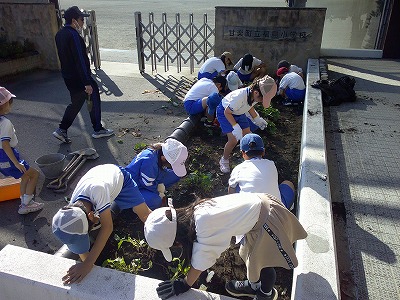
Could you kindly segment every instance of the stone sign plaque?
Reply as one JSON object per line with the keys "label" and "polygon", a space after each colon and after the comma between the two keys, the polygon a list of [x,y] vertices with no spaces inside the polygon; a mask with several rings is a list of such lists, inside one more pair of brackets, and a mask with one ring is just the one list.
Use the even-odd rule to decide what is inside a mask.
{"label": "stone sign plaque", "polygon": [[319,58],[325,18],[326,8],[298,8],[276,7],[233,7],[217,6],[215,17],[215,57],[226,51],[232,52],[234,64],[247,53],[249,53],[261,60],[267,65],[268,72],[271,76],[275,76],[277,63],[281,60],[286,60],[302,68],[305,74],[308,58]]}

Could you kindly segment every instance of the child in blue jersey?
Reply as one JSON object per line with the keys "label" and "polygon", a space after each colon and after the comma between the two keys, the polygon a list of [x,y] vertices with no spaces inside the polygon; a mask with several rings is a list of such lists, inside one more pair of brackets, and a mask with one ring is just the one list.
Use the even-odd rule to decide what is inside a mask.
{"label": "child in blue jersey", "polygon": [[[82,263],[74,265],[68,270],[66,275],[62,279],[65,284],[78,283],[89,273],[105,245],[113,230],[113,224],[111,208],[112,204],[116,204],[120,210],[131,208],[144,223],[151,211],[140,193],[136,184],[128,172],[122,167],[112,164],[104,164],[92,168],[80,179],[73,193],[69,204],[58,211],[53,218],[52,225],[52,230],[58,239],[68,246],[70,251],[80,256]],[[93,226],[99,222],[101,226],[93,245],[90,250],[90,244],[89,233]]]}
{"label": "child in blue jersey", "polygon": [[43,208],[44,204],[36,202],[33,199],[39,175],[39,172],[35,169],[30,167],[26,161],[20,158],[20,155],[16,148],[18,142],[13,125],[9,119],[4,116],[10,112],[12,103],[15,96],[3,87],[0,87],[0,137],[1,141],[0,148],[0,172],[5,176],[10,176],[17,179],[21,178],[20,188],[21,198],[21,204],[18,210],[18,214],[26,214],[40,210]]}
{"label": "child in blue jersey", "polygon": [[137,184],[140,192],[144,198],[148,206],[152,209],[156,209],[162,205],[163,191],[164,190],[180,180],[180,178],[186,175],[185,161],[186,161],[188,154],[187,148],[180,142],[169,137],[165,142],[152,145],[138,154],[125,168],[131,175]]}

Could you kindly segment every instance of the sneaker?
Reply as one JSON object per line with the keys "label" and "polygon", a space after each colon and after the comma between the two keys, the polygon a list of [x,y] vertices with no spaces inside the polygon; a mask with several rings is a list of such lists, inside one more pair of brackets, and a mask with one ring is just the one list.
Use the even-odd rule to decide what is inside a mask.
{"label": "sneaker", "polygon": [[19,205],[18,213],[22,215],[26,214],[40,210],[44,207],[44,204],[42,203],[36,202],[33,200],[32,200],[26,205],[25,205],[21,203],[20,207]]}
{"label": "sneaker", "polygon": [[241,297],[243,296],[252,297],[256,296],[257,291],[251,288],[250,284],[248,280],[242,281],[230,280],[232,281],[227,282],[225,286],[226,291],[230,294],[236,297]]}
{"label": "sneaker", "polygon": [[99,138],[106,137],[110,136],[114,134],[114,131],[110,129],[102,129],[98,131],[95,131],[92,135],[93,138]]}
{"label": "sneaker", "polygon": [[276,289],[274,288],[272,289],[272,293],[269,297],[260,290],[258,290],[256,296],[255,295],[254,300],[277,300],[278,298],[278,293]]}
{"label": "sneaker", "polygon": [[222,157],[221,156],[220,162],[219,160],[220,168],[221,172],[224,173],[229,173],[230,171],[229,160],[227,160]]}
{"label": "sneaker", "polygon": [[57,130],[52,133],[54,137],[63,142],[64,143],[68,144],[71,143],[71,139],[69,137],[68,139],[67,131],[59,128]]}

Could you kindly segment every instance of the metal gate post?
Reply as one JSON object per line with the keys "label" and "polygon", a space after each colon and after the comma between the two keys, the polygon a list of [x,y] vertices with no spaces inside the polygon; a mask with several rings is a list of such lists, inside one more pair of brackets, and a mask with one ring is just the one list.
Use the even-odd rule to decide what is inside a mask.
{"label": "metal gate post", "polygon": [[178,73],[181,72],[182,68],[182,64],[181,47],[181,28],[180,19],[180,15],[178,12],[176,15],[176,29],[177,47],[177,65]]}
{"label": "metal gate post", "polygon": [[100,69],[101,65],[100,53],[99,48],[98,38],[97,29],[96,18],[95,11],[91,10],[89,12],[90,15],[88,19],[89,33],[91,49],[92,56],[95,69]]}
{"label": "metal gate post", "polygon": [[193,73],[194,69],[194,57],[193,59],[194,51],[194,43],[193,38],[194,40],[193,25],[193,13],[191,13],[190,16],[190,31],[189,29],[190,35],[190,54],[189,52],[190,58],[190,73]]}
{"label": "metal gate post", "polygon": [[167,26],[167,17],[165,12],[163,13],[162,14],[162,36],[163,54],[164,66],[164,70],[169,70],[168,54],[167,35],[167,31],[168,33]]}
{"label": "metal gate post", "polygon": [[144,73],[145,72],[144,51],[143,46],[142,27],[142,23],[141,12],[136,12],[134,13],[135,19],[135,25],[136,37],[137,49],[138,61],[140,73]]}
{"label": "metal gate post", "polygon": [[150,35],[150,41],[151,39],[150,48],[150,53],[152,69],[152,72],[156,71],[157,69],[156,52],[155,54],[156,48],[156,40],[155,31],[154,14],[152,11],[149,15]]}

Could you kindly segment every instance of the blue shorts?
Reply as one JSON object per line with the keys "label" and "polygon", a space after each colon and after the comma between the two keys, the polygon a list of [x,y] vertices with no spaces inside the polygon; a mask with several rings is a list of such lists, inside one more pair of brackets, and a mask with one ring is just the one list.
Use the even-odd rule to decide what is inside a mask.
{"label": "blue shorts", "polygon": [[287,209],[291,209],[291,207],[293,204],[295,196],[295,194],[291,187],[289,185],[285,184],[280,184],[279,187],[280,192],[281,196],[282,203],[284,204]]}
{"label": "blue shorts", "polygon": [[[13,177],[16,179],[18,179],[22,177],[24,173],[22,173],[19,169],[15,167],[14,163],[10,160],[8,156],[4,151],[3,149],[0,149],[0,173],[7,177]],[[14,148],[12,148],[12,150],[17,160],[25,166],[25,167],[27,171],[30,167],[29,165],[25,160],[21,160],[19,152]]]}
{"label": "blue shorts", "polygon": [[200,80],[202,78],[206,78],[211,79],[215,78],[218,74],[218,73],[219,72],[215,71],[212,73],[207,72],[201,73],[199,71],[198,76],[198,80]]}
{"label": "blue shorts", "polygon": [[123,185],[121,191],[118,195],[114,200],[114,201],[118,206],[121,210],[131,208],[136,206],[146,201],[145,200],[140,192],[136,182],[132,179],[131,174],[122,167],[119,167],[124,177]]}
{"label": "blue shorts", "polygon": [[[219,104],[217,108],[217,117],[219,124],[220,122],[220,127],[223,133],[229,133],[233,131],[233,127],[232,126],[226,118],[224,114],[225,109],[222,104]],[[250,127],[248,117],[244,114],[240,115],[232,115],[236,121],[242,129],[248,128]]]}
{"label": "blue shorts", "polygon": [[304,101],[305,95],[306,90],[291,89],[287,88],[285,91],[287,98],[294,102],[300,102]]}
{"label": "blue shorts", "polygon": [[[202,104],[202,99],[197,99],[199,100],[186,100],[184,103],[185,110],[186,110],[188,114],[193,115],[201,113],[204,111]],[[209,96],[208,96],[206,101],[207,107],[207,113],[210,115],[214,115],[217,107],[221,101],[222,99],[221,95],[218,93],[214,93]]]}
{"label": "blue shorts", "polygon": [[184,107],[186,111],[189,115],[193,115],[201,113],[205,110],[204,109],[202,105],[202,99],[197,99],[199,100],[188,100],[184,101]]}
{"label": "blue shorts", "polygon": [[245,75],[239,72],[237,72],[237,74],[239,78],[242,82],[250,82],[251,80],[251,74],[252,73]]}

